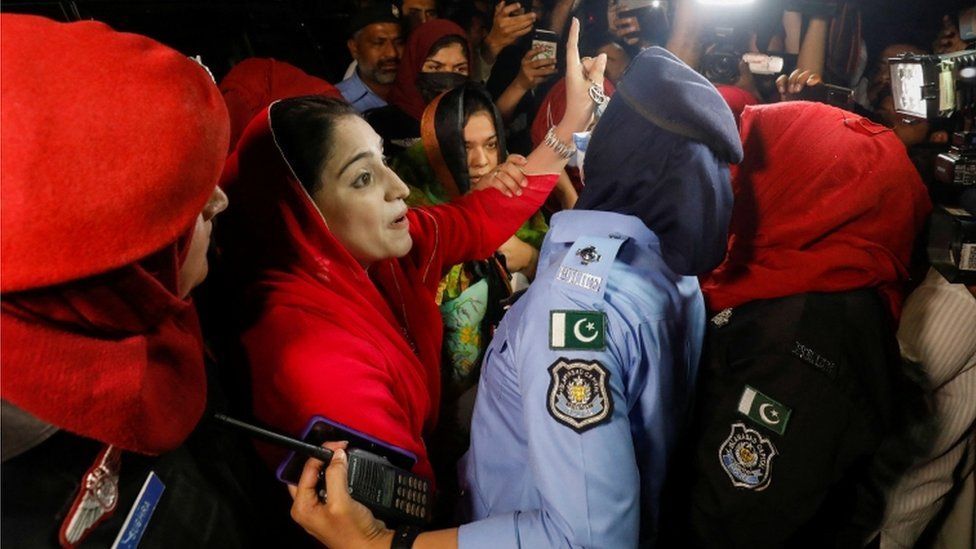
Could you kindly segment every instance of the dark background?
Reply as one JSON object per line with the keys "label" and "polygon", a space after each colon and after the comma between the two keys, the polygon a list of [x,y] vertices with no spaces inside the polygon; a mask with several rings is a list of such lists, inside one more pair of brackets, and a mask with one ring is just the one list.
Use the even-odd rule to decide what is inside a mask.
{"label": "dark background", "polygon": [[[349,16],[356,8],[357,0],[237,0],[164,1],[140,0],[79,0],[75,1],[9,1],[0,6],[0,11],[39,14],[63,21],[93,19],[106,22],[118,30],[144,34],[189,55],[200,55],[219,81],[231,67],[242,59],[253,56],[272,57],[292,63],[310,73],[334,83],[339,81],[350,60],[346,47],[346,26]],[[909,42],[928,48],[939,29],[941,16],[974,5],[973,0],[859,0],[864,16],[863,32],[872,58],[886,43]],[[781,5],[782,0],[755,0],[760,4]],[[464,4],[465,0],[446,0],[453,4]]]}

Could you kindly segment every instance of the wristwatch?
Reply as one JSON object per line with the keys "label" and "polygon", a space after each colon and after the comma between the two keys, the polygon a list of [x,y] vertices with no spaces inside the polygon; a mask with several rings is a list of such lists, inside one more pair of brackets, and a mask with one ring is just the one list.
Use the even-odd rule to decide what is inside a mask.
{"label": "wristwatch", "polygon": [[395,529],[393,538],[391,544],[391,549],[411,549],[415,540],[422,532],[420,528],[415,526],[400,526]]}

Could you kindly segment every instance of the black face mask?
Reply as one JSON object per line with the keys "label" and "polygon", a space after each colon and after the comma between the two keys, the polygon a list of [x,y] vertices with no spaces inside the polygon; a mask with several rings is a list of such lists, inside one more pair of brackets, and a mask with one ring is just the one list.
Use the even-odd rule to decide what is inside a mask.
{"label": "black face mask", "polygon": [[468,81],[468,76],[452,72],[436,72],[434,73],[420,73],[417,82],[417,87],[425,103],[428,103],[440,94],[463,84]]}

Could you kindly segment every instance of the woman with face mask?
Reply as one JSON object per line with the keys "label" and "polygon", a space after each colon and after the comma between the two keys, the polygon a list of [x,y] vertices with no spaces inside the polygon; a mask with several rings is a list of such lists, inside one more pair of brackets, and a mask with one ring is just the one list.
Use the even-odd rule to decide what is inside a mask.
{"label": "woman with face mask", "polygon": [[[425,439],[437,424],[441,389],[442,322],[434,297],[443,276],[452,265],[489,256],[535,212],[556,183],[555,173],[565,165],[573,133],[588,125],[595,107],[588,92],[591,82],[601,83],[605,57],[582,62],[576,57],[567,91],[567,116],[551,131],[552,139],[529,155],[521,171],[527,174],[521,196],[507,197],[495,188],[472,192],[448,204],[421,208],[407,208],[408,188],[384,162],[381,138],[347,104],[315,97],[280,100],[251,122],[225,170],[224,179],[233,203],[216,236],[236,282],[243,285],[244,322],[241,339],[251,370],[255,414],[261,421],[297,435],[312,416],[321,415],[416,455],[415,473],[433,480],[434,474]],[[507,163],[503,169],[521,179],[520,168]],[[576,53],[577,23],[568,47]]]}
{"label": "woman with face mask", "polygon": [[418,27],[410,36],[404,47],[396,77],[389,96],[390,105],[364,113],[364,117],[384,139],[388,156],[398,152],[416,142],[420,134],[419,121],[427,104],[436,96],[468,81],[469,70],[471,66],[470,47],[464,31],[457,24],[445,19],[434,19]]}

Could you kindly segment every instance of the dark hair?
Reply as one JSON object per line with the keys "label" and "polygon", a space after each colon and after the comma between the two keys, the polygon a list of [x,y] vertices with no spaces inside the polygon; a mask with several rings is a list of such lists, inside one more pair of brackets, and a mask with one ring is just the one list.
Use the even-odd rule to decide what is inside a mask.
{"label": "dark hair", "polygon": [[[494,112],[493,105],[489,102],[486,96],[476,93],[465,93],[463,101],[463,119],[461,125],[461,130],[467,123],[473,114],[482,112],[487,113],[494,123]],[[502,132],[505,128],[495,128],[496,132]]]}
{"label": "dark hair", "polygon": [[337,119],[344,116],[359,116],[356,110],[344,101],[327,97],[310,95],[282,100],[273,104],[270,110],[270,122],[273,135],[283,155],[301,184],[310,195],[318,191],[322,185],[319,175],[331,149],[335,134],[334,130]]}
{"label": "dark hair", "polygon": [[453,44],[457,44],[461,45],[464,55],[466,59],[470,57],[469,46],[467,39],[461,35],[451,34],[442,37],[433,43],[425,56],[425,59],[433,56],[442,49],[443,49]]}

